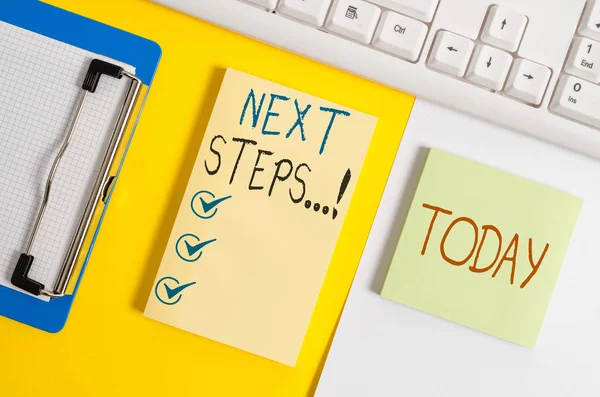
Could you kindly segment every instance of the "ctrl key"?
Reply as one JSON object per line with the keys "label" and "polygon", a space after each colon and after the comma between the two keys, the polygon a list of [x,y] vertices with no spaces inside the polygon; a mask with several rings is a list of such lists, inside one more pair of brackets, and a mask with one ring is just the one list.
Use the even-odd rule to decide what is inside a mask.
{"label": "ctrl key", "polygon": [[560,79],[550,106],[551,111],[558,114],[595,127],[600,129],[600,87],[579,78],[567,75],[563,75]]}

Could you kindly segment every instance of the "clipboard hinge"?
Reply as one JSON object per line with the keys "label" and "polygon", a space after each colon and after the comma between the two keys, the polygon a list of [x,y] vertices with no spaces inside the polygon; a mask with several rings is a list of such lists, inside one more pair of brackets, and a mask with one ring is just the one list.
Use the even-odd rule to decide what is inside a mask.
{"label": "clipboard hinge", "polygon": [[11,278],[11,283],[15,286],[24,290],[34,295],[39,296],[45,288],[43,284],[29,278],[28,275],[29,272],[34,260],[34,256],[27,254],[21,254],[18,261],[15,269]]}
{"label": "clipboard hinge", "polygon": [[106,204],[107,201],[114,181],[115,181],[115,176],[110,176],[107,180],[104,186],[101,197],[101,201]]}
{"label": "clipboard hinge", "polygon": [[117,79],[121,79],[123,70],[125,70],[121,67],[98,59],[94,59],[91,63],[82,86],[83,89],[92,93],[95,93],[100,80],[100,77],[104,74]]}
{"label": "clipboard hinge", "polygon": [[[138,77],[119,66],[94,58],[91,62],[82,86],[83,92],[80,98],[65,139],[55,159],[47,179],[44,195],[29,238],[25,252],[21,254],[11,278],[11,283],[18,288],[37,296],[41,295],[56,298],[65,296],[67,285],[73,272],[78,255],[95,209],[99,200],[104,201],[112,183],[112,179],[107,180],[109,170],[138,96],[142,82]],[[68,252],[63,263],[53,291],[46,290],[44,285],[34,280],[30,279],[28,275],[34,261],[34,256],[30,253],[47,206],[55,173],[75,131],[79,117],[88,94],[96,92],[102,74],[118,79],[124,76],[132,80],[112,135],[90,198],[76,232],[71,241]]]}

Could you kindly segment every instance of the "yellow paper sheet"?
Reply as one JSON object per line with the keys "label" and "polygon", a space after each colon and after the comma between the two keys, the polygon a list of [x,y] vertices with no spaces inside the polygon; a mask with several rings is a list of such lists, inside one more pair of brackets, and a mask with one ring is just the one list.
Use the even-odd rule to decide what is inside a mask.
{"label": "yellow paper sheet", "polygon": [[[90,260],[67,325],[61,333],[49,335],[5,318],[0,318],[0,352],[10,359],[0,366],[6,379],[2,394],[9,396],[29,396],[47,393],[50,383],[65,396],[156,395],[235,397],[307,397],[312,396],[347,293],[359,261],[414,100],[411,96],[198,20],[145,0],[106,0],[99,2],[72,0],[49,0],[52,4],[160,42],[164,55]],[[296,365],[292,368],[146,318],[143,313],[212,109],[226,67],[232,67],[376,116],[378,123],[338,242]],[[31,382],[31,373],[21,370],[29,365],[31,354],[61,357],[36,374],[36,382]]]}
{"label": "yellow paper sheet", "polygon": [[206,132],[145,311],[146,316],[206,337],[291,366],[295,365],[326,271],[331,260],[376,123],[373,117],[234,70],[229,69],[226,73]]}

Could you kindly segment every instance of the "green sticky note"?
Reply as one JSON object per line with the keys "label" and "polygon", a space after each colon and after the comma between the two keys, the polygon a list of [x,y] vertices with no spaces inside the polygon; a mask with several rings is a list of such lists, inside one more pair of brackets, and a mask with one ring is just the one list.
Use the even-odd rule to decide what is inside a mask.
{"label": "green sticky note", "polygon": [[440,150],[431,148],[398,243],[381,295],[386,298],[527,347],[534,347],[538,337],[566,251],[582,205],[581,199],[561,191]]}

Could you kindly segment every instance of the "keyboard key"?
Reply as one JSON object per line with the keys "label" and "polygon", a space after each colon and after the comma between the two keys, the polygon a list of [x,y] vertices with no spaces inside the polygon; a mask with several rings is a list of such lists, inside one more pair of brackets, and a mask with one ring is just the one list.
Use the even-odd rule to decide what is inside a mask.
{"label": "keyboard key", "polygon": [[565,67],[565,71],[568,73],[595,83],[600,83],[600,43],[584,37],[577,37],[573,42]]}
{"label": "keyboard key", "polygon": [[481,40],[486,43],[501,48],[510,52],[515,52],[518,48],[527,24],[527,17],[506,7],[500,6],[492,6],[489,13],[481,35]]}
{"label": "keyboard key", "polygon": [[324,22],[332,0],[281,0],[278,9],[280,13],[310,24],[318,26],[322,26]]}
{"label": "keyboard key", "polygon": [[594,1],[588,1],[587,5],[578,30],[580,34],[591,38],[595,40],[600,41],[600,1],[596,0]]}
{"label": "keyboard key", "polygon": [[495,91],[501,90],[504,84],[512,62],[512,56],[508,53],[487,45],[478,45],[475,51],[466,75],[467,79],[477,84]]}
{"label": "keyboard key", "polygon": [[330,31],[360,42],[366,44],[370,43],[377,25],[381,12],[379,8],[369,3],[359,0],[336,0],[330,12],[330,15],[326,23],[326,28]]}
{"label": "keyboard key", "polygon": [[394,11],[396,11],[409,16],[425,22],[431,22],[435,13],[439,0],[370,0],[371,2]]}
{"label": "keyboard key", "polygon": [[542,100],[551,76],[551,70],[547,67],[525,59],[520,58],[514,61],[504,92],[512,97],[516,98],[527,103],[535,105],[539,105]]}
{"label": "keyboard key", "polygon": [[589,82],[569,75],[563,75],[560,79],[554,96],[550,106],[551,110],[563,116],[600,128],[600,112],[597,110],[600,109],[600,87]]}
{"label": "keyboard key", "polygon": [[270,11],[274,9],[277,5],[278,0],[245,0],[253,4],[260,6],[269,10]]}
{"label": "keyboard key", "polygon": [[393,54],[410,61],[416,61],[421,51],[428,29],[426,25],[420,21],[389,11],[385,11],[382,17],[373,40],[373,46]]}
{"label": "keyboard key", "polygon": [[472,53],[474,45],[472,40],[462,36],[446,31],[439,31],[436,35],[433,47],[427,63],[430,67],[455,76],[459,77],[463,76]]}

